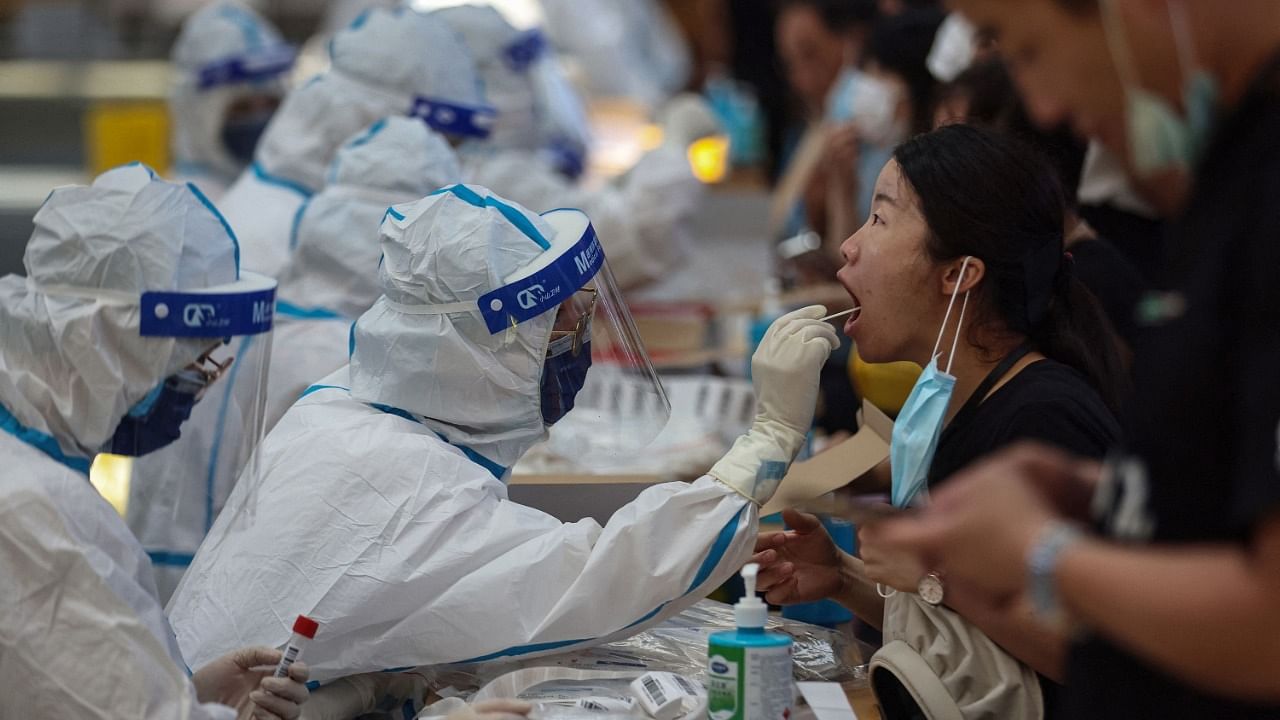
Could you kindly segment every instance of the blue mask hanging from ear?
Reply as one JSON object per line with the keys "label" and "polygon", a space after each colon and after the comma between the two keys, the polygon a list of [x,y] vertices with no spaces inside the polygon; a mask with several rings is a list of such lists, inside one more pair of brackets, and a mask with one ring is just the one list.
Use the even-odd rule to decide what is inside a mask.
{"label": "blue mask hanging from ear", "polygon": [[577,338],[570,334],[555,339],[550,343],[544,364],[540,385],[541,409],[544,423],[548,426],[554,425],[574,408],[576,397],[583,387],[592,361],[590,339],[575,345]]}
{"label": "blue mask hanging from ear", "polygon": [[179,439],[181,426],[189,417],[200,393],[206,385],[202,375],[197,371],[184,370],[168,378],[155,388],[121,420],[104,451],[119,455],[139,457],[158,450]]}
{"label": "blue mask hanging from ear", "polygon": [[969,292],[965,291],[955,336],[945,371],[939,371],[937,363],[940,348],[951,313],[963,282],[970,259],[967,255],[962,263],[959,277],[951,298],[929,362],[915,384],[893,426],[890,448],[891,475],[892,479],[891,499],[895,507],[908,507],[927,487],[928,475],[944,423],[956,380],[950,373],[962,328]]}

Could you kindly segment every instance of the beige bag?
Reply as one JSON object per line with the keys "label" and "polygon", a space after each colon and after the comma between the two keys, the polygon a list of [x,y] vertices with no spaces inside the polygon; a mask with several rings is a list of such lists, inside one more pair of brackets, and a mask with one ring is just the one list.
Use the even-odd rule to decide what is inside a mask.
{"label": "beige bag", "polygon": [[[982,632],[947,607],[929,605],[913,593],[898,592],[886,599],[883,631],[884,645],[871,659],[872,688],[876,687],[876,673],[890,673],[901,682],[930,720],[1043,720],[1044,702],[1038,676],[1031,668],[1008,654]],[[885,699],[877,697],[884,708]]]}

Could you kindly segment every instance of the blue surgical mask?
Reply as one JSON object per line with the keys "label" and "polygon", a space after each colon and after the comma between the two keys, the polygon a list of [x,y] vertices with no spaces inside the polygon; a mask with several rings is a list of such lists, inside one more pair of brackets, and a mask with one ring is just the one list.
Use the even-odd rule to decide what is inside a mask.
{"label": "blue surgical mask", "polygon": [[179,438],[181,425],[188,419],[205,383],[199,371],[184,370],[168,378],[156,387],[121,420],[104,450],[117,455],[142,456],[165,447]]}
{"label": "blue surgical mask", "polygon": [[252,162],[256,147],[274,113],[269,111],[255,114],[246,118],[229,121],[222,127],[221,138],[224,147],[233,158],[246,166]]}
{"label": "blue surgical mask", "polygon": [[549,346],[545,361],[540,384],[541,412],[546,426],[554,425],[574,408],[575,398],[583,387],[591,364],[591,340],[580,341],[573,333],[553,339]]}
{"label": "blue surgical mask", "polygon": [[966,256],[962,263],[960,276],[950,301],[929,363],[916,382],[893,426],[890,449],[891,475],[892,480],[891,499],[895,507],[907,507],[926,490],[929,471],[937,448],[956,380],[950,373],[962,328],[969,292],[965,292],[954,339],[946,370],[940,371],[937,365],[939,350],[970,259]]}
{"label": "blue surgical mask", "polygon": [[1218,81],[1197,65],[1185,8],[1180,0],[1169,0],[1168,8],[1180,65],[1184,77],[1183,92],[1184,116],[1163,98],[1141,87],[1120,16],[1113,0],[1103,0],[1102,18],[1109,46],[1126,94],[1126,129],[1131,165],[1139,176],[1150,176],[1160,171],[1178,168],[1191,169],[1203,153],[1213,128],[1213,118],[1219,95]]}

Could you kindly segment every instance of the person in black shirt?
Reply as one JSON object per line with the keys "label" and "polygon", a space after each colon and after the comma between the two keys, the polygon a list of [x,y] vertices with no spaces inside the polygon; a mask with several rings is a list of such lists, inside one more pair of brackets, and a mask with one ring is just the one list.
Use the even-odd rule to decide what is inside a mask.
{"label": "person in black shirt", "polygon": [[[1166,171],[1179,163],[1194,170],[1184,207],[1169,222],[1160,288],[1141,303],[1142,333],[1135,349],[1135,394],[1126,447],[1103,467],[1042,447],[1021,447],[972,467],[947,482],[921,517],[879,523],[868,534],[975,588],[996,605],[1009,594],[1030,593],[1042,615],[1064,615],[1080,628],[1082,640],[1071,649],[1063,708],[1072,718],[1211,718],[1229,720],[1280,717],[1280,380],[1280,151],[1280,4],[1270,0],[1235,0],[1227,5],[1200,0],[958,0],[957,5],[975,23],[998,36],[1037,120],[1048,125],[1067,116],[1117,148],[1131,148],[1134,168]],[[1122,87],[1129,93],[1128,111],[1143,121],[1125,127],[1126,105],[1116,96]],[[1153,99],[1166,103],[1158,121],[1150,110]],[[1166,133],[1153,144],[1152,128]]]}
{"label": "person in black shirt", "polygon": [[[977,126],[951,125],[899,145],[877,181],[870,219],[841,248],[846,263],[837,276],[860,310],[843,327],[869,362],[912,361],[926,366],[937,346],[942,349],[938,363],[957,379],[929,477],[931,487],[958,468],[1019,439],[1034,438],[1099,459],[1119,438],[1119,426],[1113,414],[1124,380],[1114,338],[1096,302],[1075,277],[1063,249],[1063,198],[1055,174],[1039,156],[1011,137]],[[916,563],[900,564],[863,540],[860,559],[839,553],[813,516],[787,511],[791,532],[763,534],[756,545],[760,587],[771,603],[788,604],[832,596],[868,623],[879,626],[885,607],[876,582],[914,593],[925,571]],[[999,617],[968,601],[963,588],[947,589],[947,605],[1043,677],[1060,677],[1066,637],[1050,631],[1026,612]]]}

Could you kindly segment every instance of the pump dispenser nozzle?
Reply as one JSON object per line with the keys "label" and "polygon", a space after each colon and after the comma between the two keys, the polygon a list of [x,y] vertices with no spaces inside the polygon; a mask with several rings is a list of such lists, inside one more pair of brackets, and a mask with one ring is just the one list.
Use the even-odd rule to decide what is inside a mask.
{"label": "pump dispenser nozzle", "polygon": [[743,597],[735,606],[734,611],[737,628],[763,628],[767,622],[768,614],[768,607],[756,594],[757,579],[759,568],[758,563],[749,563],[743,567],[741,573],[745,587],[745,593]]}

